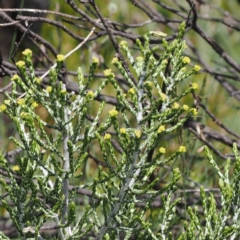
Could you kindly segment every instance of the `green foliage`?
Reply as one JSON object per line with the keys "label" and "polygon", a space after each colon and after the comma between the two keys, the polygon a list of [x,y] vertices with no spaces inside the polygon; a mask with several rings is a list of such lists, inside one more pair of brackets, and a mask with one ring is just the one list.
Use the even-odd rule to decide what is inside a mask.
{"label": "green foliage", "polygon": [[[126,41],[119,44],[133,70],[131,78],[120,59],[114,58],[112,62],[127,83],[129,90],[125,92],[112,70],[107,68],[104,72],[105,78],[94,91],[89,89],[98,65],[98,59],[94,58],[90,66],[89,77],[85,79],[82,69],[78,68],[78,91],[68,92],[64,82],[58,80],[64,59],[63,55],[58,55],[56,68],[51,68],[48,84],[44,85],[42,80],[35,76],[30,50],[23,51],[24,61],[16,62],[20,74],[12,77],[13,89],[11,94],[6,94],[7,100],[0,106],[0,110],[10,117],[16,126],[19,138],[12,138],[13,142],[24,151],[24,156],[18,160],[18,165],[12,167],[2,154],[0,160],[1,166],[7,173],[10,180],[8,184],[1,180],[1,184],[14,204],[12,209],[2,197],[1,202],[9,213],[19,233],[21,239],[44,239],[40,232],[41,228],[46,224],[53,221],[57,227],[58,233],[54,239],[80,239],[85,236],[91,239],[90,234],[96,239],[130,239],[133,235],[138,239],[171,239],[176,207],[180,199],[174,197],[181,174],[178,168],[171,170],[171,179],[161,188],[157,187],[159,179],[150,180],[153,173],[166,164],[174,160],[186,151],[186,146],[180,146],[176,151],[165,156],[166,150],[162,145],[163,140],[168,134],[179,131],[186,121],[197,114],[197,110],[186,105],[181,106],[181,99],[199,87],[194,83],[183,92],[177,93],[176,86],[200,69],[196,64],[192,70],[187,70],[186,65],[190,62],[189,58],[183,55],[186,45],[182,39],[185,28],[185,23],[180,25],[178,37],[170,44],[163,39],[163,51],[149,46],[149,35],[163,37],[164,33],[150,32],[144,36],[144,43],[137,39],[136,44],[142,55],[136,58],[132,54]],[[220,239],[230,236],[238,237],[239,191],[239,169],[240,159],[235,145],[234,152],[236,157],[235,170],[232,184],[229,179],[229,168],[230,162],[226,165],[225,174],[221,173],[207,148],[206,153],[210,163],[218,174],[222,198],[222,209],[218,212],[213,194],[208,197],[202,187],[201,196],[203,208],[203,218],[196,209],[188,208],[190,219],[186,232],[180,235],[178,239],[195,239],[196,234],[203,239]],[[100,122],[100,118],[106,106],[104,100],[94,116],[89,117],[91,107],[94,101],[104,89],[107,84],[111,84],[116,92],[116,107],[108,111],[108,118]],[[98,155],[100,160],[95,178],[82,178],[84,163],[91,158],[92,148],[100,148]],[[81,212],[76,192],[87,190],[91,192],[91,204],[85,204]],[[41,118],[36,109],[39,105],[46,109],[53,122],[50,123]],[[161,196],[162,206],[157,211],[152,208],[154,198]],[[235,209],[231,226],[227,222],[232,206]],[[26,93],[19,98],[16,93],[17,85]],[[206,226],[201,225],[202,218],[206,221]],[[172,69],[168,71],[170,64]]]}

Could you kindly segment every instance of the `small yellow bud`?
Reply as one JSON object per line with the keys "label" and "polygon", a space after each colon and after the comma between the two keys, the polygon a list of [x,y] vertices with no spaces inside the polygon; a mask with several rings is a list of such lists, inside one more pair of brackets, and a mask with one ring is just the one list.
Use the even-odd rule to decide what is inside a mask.
{"label": "small yellow bud", "polygon": [[106,133],[104,137],[104,140],[110,140],[111,139],[111,135]]}
{"label": "small yellow bud", "polygon": [[47,88],[46,86],[46,90],[48,93],[52,92],[52,88],[53,87],[49,86]]}
{"label": "small yellow bud", "polygon": [[19,171],[20,171],[20,167],[17,165],[16,165],[12,167],[12,170],[16,172]]}
{"label": "small yellow bud", "polygon": [[94,91],[89,90],[91,91],[88,91],[87,96],[91,98],[92,98],[96,95],[92,92]]}
{"label": "small yellow bud", "polygon": [[143,60],[145,59],[141,56],[139,56],[135,59],[139,62],[145,61]]}
{"label": "small yellow bud", "polygon": [[127,46],[128,45],[126,41],[121,41],[120,44],[121,47]]}
{"label": "small yellow bud", "polygon": [[18,61],[16,64],[17,67],[20,68],[24,68],[25,66],[25,62],[23,61]]}
{"label": "small yellow bud", "polygon": [[118,114],[118,112],[115,108],[109,111],[110,118],[111,117],[116,117]]}
{"label": "small yellow bud", "polygon": [[126,129],[125,128],[121,128],[120,131],[121,134],[126,134]]}
{"label": "small yellow bud", "polygon": [[25,56],[30,56],[31,58],[32,54],[32,51],[30,49],[26,49],[21,53]]}
{"label": "small yellow bud", "polygon": [[114,64],[118,62],[118,58],[116,57],[113,58],[111,63]]}
{"label": "small yellow bud", "polygon": [[185,64],[189,64],[191,62],[190,58],[185,56],[184,58],[183,56],[182,62]]}
{"label": "small yellow bud", "polygon": [[159,148],[159,153],[165,154],[166,153],[166,149],[162,147]]}
{"label": "small yellow bud", "polygon": [[57,61],[60,62],[64,61],[65,57],[64,55],[60,54],[58,55],[57,56]]}
{"label": "small yellow bud", "polygon": [[197,72],[201,70],[201,67],[199,65],[195,65],[193,69],[194,70]]}
{"label": "small yellow bud", "polygon": [[97,57],[93,57],[92,61],[94,62],[92,63],[98,64],[99,63],[99,59]]}
{"label": "small yellow bud", "polygon": [[22,98],[17,101],[18,105],[22,106],[25,102],[24,98]]}
{"label": "small yellow bud", "polygon": [[189,106],[187,105],[183,105],[183,110],[188,111],[189,110]]}
{"label": "small yellow bud", "polygon": [[149,88],[152,88],[153,84],[152,82],[148,81],[146,83],[145,81],[145,85]]}
{"label": "small yellow bud", "polygon": [[182,72],[184,72],[188,69],[186,67],[182,67],[180,70]]}
{"label": "small yellow bud", "polygon": [[13,81],[17,81],[21,78],[16,74],[15,73],[11,79]]}
{"label": "small yellow bud", "polygon": [[162,101],[166,101],[167,97],[164,93],[160,93],[160,97]]}
{"label": "small yellow bud", "polygon": [[110,77],[110,76],[114,77],[115,76],[114,73],[113,74],[111,69],[107,69],[103,71],[105,72],[104,73],[105,77]]}
{"label": "small yellow bud", "polygon": [[176,102],[174,102],[173,107],[173,109],[179,109],[180,107],[180,105]]}
{"label": "small yellow bud", "polygon": [[34,108],[38,107],[38,103],[37,102],[33,102],[31,106]]}
{"label": "small yellow bud", "polygon": [[185,152],[186,152],[186,147],[184,146],[180,146],[178,150],[178,151],[182,153]]}
{"label": "small yellow bud", "polygon": [[140,138],[142,134],[141,130],[135,130],[134,132],[135,136],[139,139]]}
{"label": "small yellow bud", "polygon": [[162,62],[163,65],[167,65],[168,64],[168,60],[166,59],[165,58]]}
{"label": "small yellow bud", "polygon": [[196,83],[192,83],[192,88],[195,90],[199,88],[198,84]]}
{"label": "small yellow bud", "polygon": [[2,104],[1,106],[0,104],[0,112],[4,112],[7,108],[6,105]]}
{"label": "small yellow bud", "polygon": [[131,88],[128,90],[128,94],[129,93],[133,95],[136,93],[134,89],[135,88]]}
{"label": "small yellow bud", "polygon": [[67,93],[67,90],[64,88],[59,92],[64,95]]}
{"label": "small yellow bud", "polygon": [[10,100],[4,100],[4,104],[9,105],[10,105]]}
{"label": "small yellow bud", "polygon": [[198,112],[196,108],[191,108],[191,111],[195,117],[198,113]]}
{"label": "small yellow bud", "polygon": [[157,133],[158,131],[158,135],[159,134],[165,131],[165,126],[163,125],[161,125],[158,130]]}
{"label": "small yellow bud", "polygon": [[167,35],[167,34],[160,31],[150,31],[150,33],[152,36],[161,37],[166,37]]}
{"label": "small yellow bud", "polygon": [[42,80],[41,78],[36,78],[38,77],[34,78],[34,81],[39,84],[43,81]]}

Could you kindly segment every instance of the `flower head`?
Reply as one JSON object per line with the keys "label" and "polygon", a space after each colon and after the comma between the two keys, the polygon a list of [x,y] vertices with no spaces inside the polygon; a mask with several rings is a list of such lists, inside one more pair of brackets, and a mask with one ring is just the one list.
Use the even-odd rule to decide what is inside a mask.
{"label": "flower head", "polygon": [[24,68],[25,66],[25,62],[23,61],[18,61],[16,64],[17,67],[20,68]]}
{"label": "flower head", "polygon": [[26,49],[21,53],[25,56],[30,56],[31,58],[32,54],[32,51],[30,49]]}
{"label": "flower head", "polygon": [[162,147],[159,148],[159,153],[165,154],[166,153],[166,149]]}
{"label": "flower head", "polygon": [[9,105],[10,105],[10,100],[4,100],[4,104]]}
{"label": "flower head", "polygon": [[139,139],[140,138],[142,134],[141,130],[135,130],[134,132],[135,136]]}
{"label": "flower head", "polygon": [[25,101],[24,98],[20,98],[17,102],[19,106],[20,104],[20,106],[24,105]]}
{"label": "flower head", "polygon": [[104,73],[105,77],[114,77],[115,76],[114,73],[113,74],[111,69],[107,69],[103,71],[105,72]]}
{"label": "flower head", "polygon": [[158,131],[158,135],[159,134],[165,131],[166,130],[164,125],[161,125],[158,129],[157,133]]}
{"label": "flower head", "polygon": [[173,106],[173,110],[174,109],[176,110],[180,108],[180,105],[176,102],[174,102]]}
{"label": "flower head", "polygon": [[194,65],[194,66],[193,70],[197,72],[201,70],[201,67],[198,65]]}
{"label": "flower head", "polygon": [[191,111],[194,116],[196,116],[198,113],[197,109],[195,108],[191,108]]}
{"label": "flower head", "polygon": [[143,60],[145,59],[141,56],[139,56],[135,59],[139,62],[145,61]]}
{"label": "flower head", "polygon": [[16,74],[15,73],[11,79],[13,81],[17,81],[21,78]]}
{"label": "flower head", "polygon": [[48,93],[52,92],[52,87],[51,86],[47,86],[46,89],[46,90]]}
{"label": "flower head", "polygon": [[34,108],[35,108],[39,105],[38,104],[37,102],[33,102],[31,106]]}
{"label": "flower head", "polygon": [[189,110],[189,106],[187,105],[183,105],[183,110],[188,111]]}
{"label": "flower head", "polygon": [[20,171],[20,167],[17,165],[16,165],[12,167],[12,170],[16,172],[19,171]]}
{"label": "flower head", "polygon": [[99,59],[97,57],[93,57],[92,61],[93,61],[94,64],[98,64],[99,63]]}
{"label": "flower head", "polygon": [[125,41],[121,41],[120,44],[121,47],[127,46],[127,42]]}
{"label": "flower head", "polygon": [[191,61],[189,57],[185,56],[184,58],[183,56],[182,62],[185,64],[189,64]]}
{"label": "flower head", "polygon": [[118,62],[118,58],[116,57],[114,57],[111,62],[113,64],[117,63]]}
{"label": "flower head", "polygon": [[60,62],[64,61],[65,57],[64,55],[60,54],[58,55],[57,56],[57,61]]}
{"label": "flower head", "polygon": [[186,147],[184,146],[180,146],[178,150],[178,151],[182,153],[185,152],[186,152]]}
{"label": "flower head", "polygon": [[96,95],[92,92],[94,91],[89,90],[91,91],[88,91],[87,96],[91,98],[92,98]]}
{"label": "flower head", "polygon": [[160,93],[160,97],[162,101],[166,101],[167,97],[164,93]]}
{"label": "flower head", "polygon": [[0,104],[0,112],[4,112],[7,108],[6,105],[2,104],[1,106]]}
{"label": "flower head", "polygon": [[131,94],[134,95],[136,93],[134,89],[135,88],[131,88],[127,91]]}
{"label": "flower head", "polygon": [[104,135],[104,140],[110,140],[111,139],[111,135],[107,133]]}
{"label": "flower head", "polygon": [[120,131],[121,134],[126,134],[126,129],[125,128],[121,128]]}
{"label": "flower head", "polygon": [[192,88],[195,90],[199,88],[198,84],[196,83],[192,83]]}
{"label": "flower head", "polygon": [[110,118],[111,117],[116,117],[118,114],[118,112],[115,108],[109,111]]}
{"label": "flower head", "polygon": [[38,77],[34,78],[34,81],[39,84],[43,81],[42,80],[41,78],[36,78]]}

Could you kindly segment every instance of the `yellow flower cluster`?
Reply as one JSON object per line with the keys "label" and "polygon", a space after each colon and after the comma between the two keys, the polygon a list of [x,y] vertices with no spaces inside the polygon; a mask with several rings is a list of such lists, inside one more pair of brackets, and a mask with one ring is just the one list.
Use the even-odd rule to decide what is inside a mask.
{"label": "yellow flower cluster", "polygon": [[144,61],[144,58],[141,56],[137,56],[139,57],[136,57],[136,59],[139,63],[140,62]]}
{"label": "yellow flower cluster", "polygon": [[93,59],[93,63],[98,64],[99,63],[99,59],[97,57],[93,57],[92,61]]}
{"label": "yellow flower cluster", "polygon": [[192,88],[195,90],[199,88],[198,84],[196,83],[192,83]]}
{"label": "yellow flower cluster", "polygon": [[134,89],[135,88],[131,88],[128,90],[128,94],[129,93],[133,95],[136,93]]}
{"label": "yellow flower cluster", "polygon": [[158,129],[157,133],[158,131],[158,135],[159,134],[165,131],[166,130],[164,125],[161,125]]}
{"label": "yellow flower cluster", "polygon": [[48,93],[52,92],[52,87],[51,86],[47,86],[46,89],[46,90]]}
{"label": "yellow flower cluster", "polygon": [[57,56],[57,61],[60,62],[64,61],[65,57],[64,55],[60,54],[58,55]]}
{"label": "yellow flower cluster", "polygon": [[104,73],[105,77],[110,77],[110,76],[114,77],[115,76],[111,69],[107,69],[103,71],[105,72]]}
{"label": "yellow flower cluster", "polygon": [[15,73],[11,79],[13,81],[17,81],[21,78],[16,74]]}
{"label": "yellow flower cluster", "polygon": [[4,112],[7,108],[6,105],[2,104],[1,106],[0,104],[0,112]]}
{"label": "yellow flower cluster", "polygon": [[109,111],[109,115],[112,117],[114,117],[118,115],[118,112],[115,108]]}
{"label": "yellow flower cluster", "polygon": [[180,146],[178,150],[178,151],[182,153],[186,152],[186,147],[184,146]]}
{"label": "yellow flower cluster", "polygon": [[140,138],[142,134],[141,130],[135,130],[134,132],[135,136],[139,139]]}
{"label": "yellow flower cluster", "polygon": [[164,154],[166,153],[166,149],[162,147],[159,148],[159,153]]}
{"label": "yellow flower cluster", "polygon": [[110,140],[111,139],[111,135],[106,133],[104,137],[104,140]]}
{"label": "yellow flower cluster", "polygon": [[126,41],[121,41],[120,44],[121,47],[127,46],[128,45]]}
{"label": "yellow flower cluster", "polygon": [[24,68],[25,66],[25,62],[23,61],[18,61],[16,64],[17,67],[20,68]]}
{"label": "yellow flower cluster", "polygon": [[176,110],[180,108],[180,105],[176,102],[174,102],[173,106],[173,110],[174,109]]}
{"label": "yellow flower cluster", "polygon": [[187,105],[183,105],[183,110],[188,111],[189,110],[189,106]]}
{"label": "yellow flower cluster", "polygon": [[126,134],[126,129],[125,128],[121,128],[120,131],[121,134]]}
{"label": "yellow flower cluster", "polygon": [[37,102],[33,102],[31,106],[34,108],[38,107],[38,103]]}
{"label": "yellow flower cluster", "polygon": [[24,105],[25,101],[24,98],[20,98],[17,102],[19,106],[20,104],[20,106]]}
{"label": "yellow flower cluster", "polygon": [[91,91],[88,91],[87,96],[91,98],[92,98],[96,95],[92,92],[94,91],[89,90]]}
{"label": "yellow flower cluster", "polygon": [[189,64],[191,61],[189,57],[185,56],[184,58],[183,56],[182,62],[185,64]]}
{"label": "yellow flower cluster", "polygon": [[32,51],[30,49],[26,49],[21,53],[25,56],[32,56]]}
{"label": "yellow flower cluster", "polygon": [[197,72],[201,70],[201,67],[199,65],[195,65],[193,69],[194,70]]}
{"label": "yellow flower cluster", "polygon": [[113,64],[117,63],[118,62],[118,58],[116,57],[114,57],[111,62]]}
{"label": "yellow flower cluster", "polygon": [[12,170],[16,172],[19,171],[20,171],[20,167],[17,165],[16,165],[12,167]]}
{"label": "yellow flower cluster", "polygon": [[167,97],[164,93],[160,93],[160,97],[162,101],[166,101]]}

